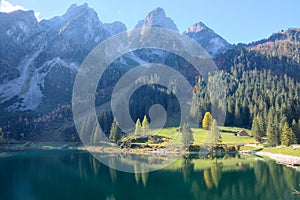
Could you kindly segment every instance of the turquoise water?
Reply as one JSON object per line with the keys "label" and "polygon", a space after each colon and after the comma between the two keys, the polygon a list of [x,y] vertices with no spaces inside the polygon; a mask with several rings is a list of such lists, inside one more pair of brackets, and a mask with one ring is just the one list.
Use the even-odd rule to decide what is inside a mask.
{"label": "turquoise water", "polygon": [[300,173],[293,169],[279,165],[272,161],[258,160],[253,157],[234,156],[235,158],[230,157],[210,160],[196,157],[192,158],[185,158],[176,162],[170,167],[150,173],[136,174],[125,173],[111,169],[100,163],[86,152],[82,151],[56,150],[29,150],[25,151],[0,152],[0,177],[1,181],[0,190],[0,200],[20,199],[31,200],[39,199],[43,200],[52,199],[89,199],[120,200],[124,199],[128,200],[141,199],[145,200],[162,199],[170,199],[174,200],[189,199],[226,199],[231,200],[252,199],[262,199],[266,200],[270,199],[300,199],[300,196],[293,195],[291,189],[293,188],[300,189],[298,185],[300,182]]}

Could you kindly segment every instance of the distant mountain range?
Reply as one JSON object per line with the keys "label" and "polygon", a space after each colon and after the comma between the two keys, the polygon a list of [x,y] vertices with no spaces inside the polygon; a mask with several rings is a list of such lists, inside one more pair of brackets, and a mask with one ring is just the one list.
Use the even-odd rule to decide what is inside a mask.
{"label": "distant mountain range", "polygon": [[[102,23],[99,19],[96,12],[86,4],[81,5],[71,5],[64,15],[55,17],[48,20],[37,21],[33,11],[17,11],[10,13],[0,13],[0,110],[2,122],[4,125],[14,113],[18,116],[22,113],[33,113],[37,115],[48,112],[63,104],[70,104],[74,80],[77,72],[82,62],[89,52],[100,43],[111,36],[127,30],[126,26],[122,22]],[[200,21],[192,25],[182,33],[192,38],[202,45],[216,62],[219,67],[228,71],[238,62],[248,62],[253,64],[251,68],[271,69],[269,61],[262,61],[258,63],[258,59],[266,60],[271,57],[280,58],[278,62],[274,62],[278,68],[273,70],[278,74],[282,73],[290,75],[295,78],[300,78],[299,69],[300,29],[294,28],[274,34],[267,39],[249,44],[232,45]],[[136,28],[160,27],[178,31],[175,22],[167,16],[162,8],[155,8],[144,19],[137,22]],[[118,70],[125,70],[153,59],[146,50],[125,55],[114,63]],[[157,53],[158,58],[168,63],[169,56],[167,52]],[[242,51],[249,56],[245,61],[238,60]],[[107,88],[110,80],[106,80]],[[291,66],[287,71],[286,65]]]}
{"label": "distant mountain range", "polygon": [[[71,93],[73,81],[80,64],[90,51],[99,43],[111,36],[127,30],[126,26],[122,22],[102,23],[99,19],[95,11],[85,4],[80,6],[72,5],[63,16],[37,22],[32,11],[16,11],[8,14],[4,13],[0,13],[0,26],[1,24],[0,39],[1,50],[0,59],[0,103],[5,104],[5,109],[12,111],[17,110],[23,111],[32,110],[37,110],[45,100],[54,104],[69,102]],[[183,33],[194,39],[198,42],[213,56],[223,53],[233,46],[202,23],[200,22],[193,25]],[[176,24],[167,16],[162,8],[154,8],[145,18],[137,23],[136,28],[160,27],[178,31]],[[133,54],[130,59],[137,60],[141,60]],[[55,93],[55,99],[53,99],[53,93]]]}

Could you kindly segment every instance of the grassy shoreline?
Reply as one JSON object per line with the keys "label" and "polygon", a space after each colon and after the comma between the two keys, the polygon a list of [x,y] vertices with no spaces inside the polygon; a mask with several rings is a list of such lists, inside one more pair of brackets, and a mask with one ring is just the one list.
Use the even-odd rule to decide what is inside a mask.
{"label": "grassy shoreline", "polygon": [[[171,152],[176,153],[183,153],[178,146],[181,142],[181,135],[178,131],[178,128],[172,127],[174,128],[166,128],[158,130],[150,130],[148,135],[129,135],[122,138],[121,142],[130,144],[133,148],[125,147],[118,151],[123,152],[128,152],[147,153],[151,152],[162,153],[167,153]],[[237,153],[254,153],[259,151],[290,156],[300,157],[300,148],[293,150],[293,147],[265,147],[257,142],[255,140],[251,135],[251,131],[246,130],[249,134],[249,136],[244,136],[238,137],[233,134],[237,132],[242,128],[234,127],[221,127],[222,142],[218,145],[222,145],[226,147],[238,146],[239,148],[234,150]],[[40,142],[12,141],[14,142],[0,143],[0,148],[13,149],[51,149],[74,149],[83,150],[88,148],[89,150],[93,149],[96,151],[114,151],[109,147],[101,146],[93,146],[85,147],[79,142]],[[188,153],[198,152],[204,150],[203,146],[205,146],[205,137],[208,131],[197,127],[197,129],[192,129],[194,136],[194,144],[185,152]],[[138,141],[142,138],[145,141]]]}
{"label": "grassy shoreline", "polygon": [[[45,143],[37,142],[39,143],[31,142],[28,146],[28,141],[23,143],[19,143],[15,144],[11,143],[0,143],[0,150],[28,150],[32,149],[49,150],[78,150],[100,152],[109,152],[136,153],[141,154],[145,153],[174,154],[182,154],[186,153],[190,154],[202,152],[213,153],[209,151],[204,151],[204,149],[194,151],[191,149],[195,148],[195,145],[192,146],[190,151],[184,151],[170,150],[163,148],[153,148],[149,147],[145,148],[134,148],[136,149],[124,148],[124,149],[108,147],[98,146],[85,146],[78,143],[70,142],[63,142],[55,143],[57,142],[49,143]],[[257,147],[253,146],[242,146],[241,149],[230,153],[251,154],[256,154],[257,152],[261,152],[267,154],[292,156],[300,158],[300,149],[293,150],[292,147],[263,147],[259,144]],[[227,151],[222,153],[228,153]]]}

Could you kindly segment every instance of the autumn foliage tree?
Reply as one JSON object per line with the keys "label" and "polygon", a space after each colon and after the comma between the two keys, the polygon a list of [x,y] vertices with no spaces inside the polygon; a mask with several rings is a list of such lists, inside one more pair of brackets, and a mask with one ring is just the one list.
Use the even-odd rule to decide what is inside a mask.
{"label": "autumn foliage tree", "polygon": [[206,112],[202,121],[202,128],[206,129],[206,130],[210,129],[211,124],[212,122],[212,118],[213,120],[211,113],[210,112]]}

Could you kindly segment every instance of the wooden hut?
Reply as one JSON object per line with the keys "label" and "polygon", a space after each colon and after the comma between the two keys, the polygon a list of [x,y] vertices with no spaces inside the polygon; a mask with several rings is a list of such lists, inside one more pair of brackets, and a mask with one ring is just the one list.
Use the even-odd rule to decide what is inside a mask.
{"label": "wooden hut", "polygon": [[241,130],[236,133],[235,132],[235,136],[248,136],[248,134],[245,130]]}

